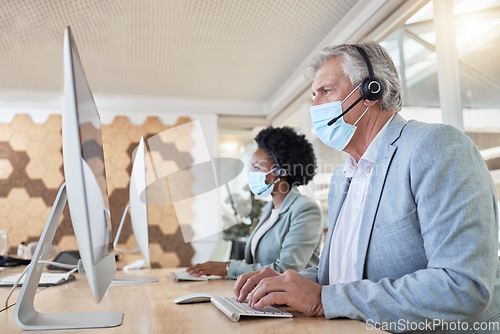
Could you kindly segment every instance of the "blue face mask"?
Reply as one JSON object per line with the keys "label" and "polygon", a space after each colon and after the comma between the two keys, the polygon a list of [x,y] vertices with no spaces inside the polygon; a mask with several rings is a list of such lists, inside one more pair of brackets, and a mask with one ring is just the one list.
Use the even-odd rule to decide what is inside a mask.
{"label": "blue face mask", "polygon": [[270,184],[266,184],[266,176],[275,170],[273,169],[268,172],[249,172],[249,187],[253,194],[264,197],[266,197],[270,195],[274,187],[274,185],[277,179]]}
{"label": "blue face mask", "polygon": [[352,138],[356,129],[356,124],[364,115],[368,109],[368,106],[358,120],[352,125],[345,122],[344,117],[339,118],[336,122],[329,126],[328,122],[342,113],[342,103],[353,94],[360,85],[359,85],[342,101],[336,101],[315,106],[311,106],[310,109],[313,126],[318,137],[324,144],[337,150],[341,151],[345,148]]}

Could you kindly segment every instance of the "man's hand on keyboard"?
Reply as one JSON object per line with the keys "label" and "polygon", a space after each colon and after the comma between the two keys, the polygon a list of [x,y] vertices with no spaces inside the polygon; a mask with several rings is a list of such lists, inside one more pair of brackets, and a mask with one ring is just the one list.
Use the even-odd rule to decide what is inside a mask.
{"label": "man's hand on keyboard", "polygon": [[188,273],[195,276],[208,275],[227,276],[227,264],[230,262],[216,262],[210,261],[205,263],[197,264],[186,269]]}
{"label": "man's hand on keyboard", "polygon": [[240,275],[237,279],[233,289],[238,302],[242,302],[245,301],[250,292],[259,284],[262,279],[270,277],[279,276],[279,273],[267,267],[257,271],[248,273]]}
{"label": "man's hand on keyboard", "polygon": [[321,286],[292,270],[288,270],[283,274],[280,275],[268,268],[258,271],[240,276],[235,286],[235,291],[238,301],[243,301],[251,290],[253,290],[248,305],[253,308],[259,309],[269,305],[288,305],[309,316],[324,316],[324,312],[321,300]]}

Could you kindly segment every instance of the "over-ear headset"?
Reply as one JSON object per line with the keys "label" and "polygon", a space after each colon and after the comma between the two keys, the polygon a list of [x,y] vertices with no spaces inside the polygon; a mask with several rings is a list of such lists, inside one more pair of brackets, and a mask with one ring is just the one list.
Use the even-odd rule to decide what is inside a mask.
{"label": "over-ear headset", "polygon": [[372,65],[370,60],[364,49],[356,45],[355,46],[363,58],[366,64],[368,72],[368,78],[364,79],[360,87],[361,94],[365,97],[365,99],[373,101],[379,99],[382,95],[384,90],[383,85],[381,81],[375,77]]}
{"label": "over-ear headset", "polygon": [[275,155],[271,150],[270,152],[276,164],[276,166],[274,169],[274,170],[276,177],[273,182],[269,183],[265,188],[260,191],[257,195],[261,195],[263,193],[272,186],[278,181],[278,179],[286,177],[288,174],[287,170],[281,168],[278,160]]}
{"label": "over-ear headset", "polygon": [[274,171],[278,179],[279,178],[283,178],[289,175],[286,169],[281,168],[280,164],[275,154],[272,151],[270,152],[276,164],[275,170]]}
{"label": "over-ear headset", "polygon": [[367,54],[366,54],[365,50],[358,46],[354,45],[363,58],[367,67],[368,73],[368,78],[364,79],[360,86],[361,96],[343,112],[338,116],[329,121],[327,124],[329,127],[342,117],[363,99],[365,99],[373,101],[378,99],[382,96],[384,89],[383,85],[381,81],[375,77],[372,65]]}

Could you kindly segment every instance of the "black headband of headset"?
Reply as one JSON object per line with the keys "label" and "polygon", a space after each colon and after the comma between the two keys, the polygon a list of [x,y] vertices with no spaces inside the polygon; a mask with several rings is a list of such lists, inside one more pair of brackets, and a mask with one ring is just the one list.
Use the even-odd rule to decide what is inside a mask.
{"label": "black headband of headset", "polygon": [[286,170],[282,168],[276,156],[273,152],[272,149],[270,152],[275,162],[277,167],[276,168],[276,175],[280,178],[287,176],[287,174],[288,174]]}
{"label": "black headband of headset", "polygon": [[354,45],[362,56],[366,64],[368,72],[368,76],[370,81],[374,79],[375,77],[373,69],[371,62],[368,57],[364,49],[356,45]]}

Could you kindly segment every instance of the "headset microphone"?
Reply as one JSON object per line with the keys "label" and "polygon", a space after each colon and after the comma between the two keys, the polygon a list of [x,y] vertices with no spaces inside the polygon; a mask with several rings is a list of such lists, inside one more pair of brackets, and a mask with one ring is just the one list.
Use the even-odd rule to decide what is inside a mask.
{"label": "headset microphone", "polygon": [[257,193],[258,196],[259,194],[259,196],[269,189],[269,188],[275,184],[278,179],[277,177],[274,181],[267,185],[264,189]]}
{"label": "headset microphone", "polygon": [[384,88],[382,83],[379,79],[375,78],[373,68],[368,56],[365,51],[365,50],[358,46],[354,45],[363,58],[367,67],[368,74],[368,78],[364,79],[360,86],[361,96],[342,113],[328,122],[327,125],[330,126],[343,116],[349,111],[363,99],[374,101],[378,99],[382,96]]}
{"label": "headset microphone", "polygon": [[336,121],[342,117],[363,99],[366,97],[367,93],[366,91],[364,94],[363,94],[352,104],[343,112],[338,116],[334,118],[327,123],[328,126],[330,126],[336,122]]}
{"label": "headset microphone", "polygon": [[276,164],[274,171],[276,175],[276,178],[262,190],[258,193],[257,194],[257,195],[261,195],[263,193],[276,183],[279,179],[288,176],[288,173],[286,169],[281,168],[277,158],[273,152],[271,150],[270,152]]}

